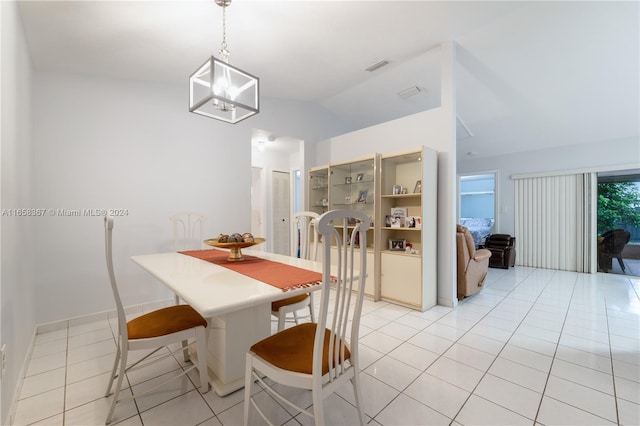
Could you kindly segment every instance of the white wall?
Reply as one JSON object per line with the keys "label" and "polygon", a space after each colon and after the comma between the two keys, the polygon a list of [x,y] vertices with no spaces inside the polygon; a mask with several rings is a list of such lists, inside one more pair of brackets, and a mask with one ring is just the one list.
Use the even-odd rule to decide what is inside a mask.
{"label": "white wall", "polygon": [[[207,214],[206,233],[213,236],[231,229],[250,229],[251,141],[252,126],[315,141],[345,130],[328,112],[308,104],[262,99],[261,114],[234,126],[187,112],[187,87],[49,73],[37,73],[35,77],[34,128],[35,204],[46,209],[114,208],[127,210],[127,216],[116,218],[114,232],[114,261],[125,305],[168,298],[168,292],[128,259],[131,255],[172,250],[172,232],[168,217],[178,210],[194,210]],[[103,230],[101,217],[63,217],[55,215],[36,220],[38,267],[35,271],[37,322],[42,323],[112,309],[113,303],[106,281],[103,253]]]}
{"label": "white wall", "polygon": [[636,137],[588,144],[573,145],[492,157],[471,159],[458,161],[457,172],[461,174],[477,173],[498,170],[498,178],[496,192],[499,198],[499,203],[497,215],[499,229],[495,229],[495,233],[506,233],[514,235],[515,227],[514,217],[515,199],[515,186],[511,176],[517,174],[563,171],[567,170],[594,169],[605,170],[622,165],[636,164],[636,168],[640,167],[640,138]]}
{"label": "white wall", "polygon": [[[15,2],[1,1],[0,5],[1,51],[0,117],[1,137],[0,148],[1,170],[0,178],[1,184],[0,208],[5,210],[32,206],[33,187],[32,176],[32,162],[33,148],[31,134],[31,120],[32,94],[31,81],[32,65],[26,46],[26,42]],[[0,344],[7,344],[7,367],[0,386],[1,399],[0,410],[0,423],[9,424],[9,410],[33,334],[36,318],[34,299],[33,266],[37,260],[34,256],[32,243],[33,225],[39,219],[31,217],[14,217],[3,214],[1,219],[0,280]]]}
{"label": "white wall", "polygon": [[455,194],[456,182],[456,86],[455,82],[456,62],[456,43],[446,42],[441,45],[441,106],[425,111],[362,129],[318,143],[316,147],[316,166],[367,157],[376,153],[389,154],[417,149],[424,145],[438,152],[438,240],[437,245],[438,261],[438,304],[451,307],[457,305],[455,254],[455,220],[457,199]]}

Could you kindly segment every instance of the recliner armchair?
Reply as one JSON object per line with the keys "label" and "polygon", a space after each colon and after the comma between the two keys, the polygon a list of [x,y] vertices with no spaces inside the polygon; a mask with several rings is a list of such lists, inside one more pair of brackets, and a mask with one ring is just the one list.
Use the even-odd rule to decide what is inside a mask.
{"label": "recliner armchair", "polygon": [[515,238],[508,234],[493,234],[486,238],[484,248],[485,248],[491,251],[492,255],[489,261],[489,267],[508,269],[515,264],[516,251],[515,250]]}
{"label": "recliner armchair", "polygon": [[490,256],[492,255],[490,250],[484,249],[476,250],[474,241],[472,236],[467,227],[456,225],[457,266],[457,294],[459,299],[472,295],[478,292],[482,289],[488,270]]}

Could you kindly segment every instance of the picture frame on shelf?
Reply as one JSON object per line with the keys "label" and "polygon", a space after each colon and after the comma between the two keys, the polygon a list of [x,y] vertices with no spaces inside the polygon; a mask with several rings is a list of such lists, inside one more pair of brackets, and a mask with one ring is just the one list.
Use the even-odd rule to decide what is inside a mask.
{"label": "picture frame on shelf", "polygon": [[405,218],[406,216],[407,218],[407,213],[408,211],[406,207],[392,207],[390,211],[390,213],[392,216]]}
{"label": "picture frame on shelf", "polygon": [[406,240],[402,239],[389,239],[389,250],[396,251],[405,251]]}
{"label": "picture frame on shelf", "polygon": [[410,216],[406,218],[405,223],[405,227],[410,228],[421,229],[422,225],[422,221],[420,216]]}
{"label": "picture frame on shelf", "polygon": [[347,176],[346,178],[345,176],[345,184],[350,184],[352,183],[352,179],[351,176]]}
{"label": "picture frame on shelf", "polygon": [[347,195],[346,197],[345,195],[345,204],[351,204],[351,195]]}
{"label": "picture frame on shelf", "polygon": [[413,193],[421,193],[421,180],[417,180],[415,185]]}
{"label": "picture frame on shelf", "polygon": [[402,185],[393,185],[392,190],[392,195],[399,195],[401,194],[403,189]]}
{"label": "picture frame on shelf", "polygon": [[366,201],[368,190],[364,189],[366,190],[360,190],[356,202],[359,203],[366,203]]}
{"label": "picture frame on shelf", "polygon": [[363,181],[364,175],[364,173],[358,173],[356,176],[356,182],[360,182]]}

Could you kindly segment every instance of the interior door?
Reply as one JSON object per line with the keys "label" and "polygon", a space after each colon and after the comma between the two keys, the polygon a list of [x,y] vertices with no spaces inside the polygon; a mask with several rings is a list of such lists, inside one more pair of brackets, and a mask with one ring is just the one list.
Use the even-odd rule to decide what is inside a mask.
{"label": "interior door", "polygon": [[272,220],[273,252],[279,254],[290,255],[290,214],[291,210],[290,205],[290,175],[288,172],[272,171]]}

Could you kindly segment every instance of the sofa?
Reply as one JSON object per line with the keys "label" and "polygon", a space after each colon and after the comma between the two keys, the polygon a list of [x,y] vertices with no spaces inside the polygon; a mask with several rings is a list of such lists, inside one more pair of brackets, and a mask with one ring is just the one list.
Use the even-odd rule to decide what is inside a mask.
{"label": "sofa", "polygon": [[492,255],[489,262],[489,267],[508,269],[510,267],[515,265],[516,252],[515,247],[515,238],[508,234],[491,234],[485,239],[484,248],[485,248],[491,251]]}
{"label": "sofa", "polygon": [[456,225],[457,272],[457,295],[459,300],[478,292],[482,289],[488,271],[489,261],[491,254],[490,250],[484,249],[476,250],[475,244],[469,229],[460,225]]}

